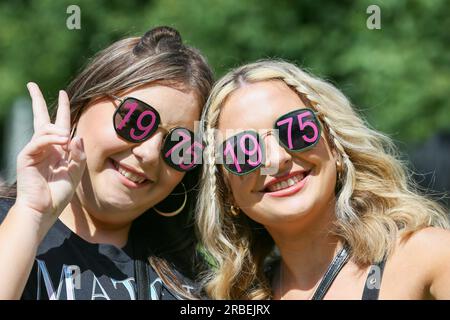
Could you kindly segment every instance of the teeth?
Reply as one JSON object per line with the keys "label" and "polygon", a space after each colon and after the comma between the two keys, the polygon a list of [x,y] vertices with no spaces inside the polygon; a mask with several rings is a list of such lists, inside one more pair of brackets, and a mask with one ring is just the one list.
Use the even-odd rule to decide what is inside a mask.
{"label": "teeth", "polygon": [[141,183],[145,181],[146,179],[136,175],[135,174],[128,171],[122,167],[121,167],[116,164],[116,167],[119,173],[126,177],[128,179],[136,183]]}
{"label": "teeth", "polygon": [[304,177],[304,175],[300,173],[300,174],[294,176],[289,178],[288,180],[282,181],[275,184],[270,185],[268,188],[269,192],[273,192],[287,188],[301,181]]}

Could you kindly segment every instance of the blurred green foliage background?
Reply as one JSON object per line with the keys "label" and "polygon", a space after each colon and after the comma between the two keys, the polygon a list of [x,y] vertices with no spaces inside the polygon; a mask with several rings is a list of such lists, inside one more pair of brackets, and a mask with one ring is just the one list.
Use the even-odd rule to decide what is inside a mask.
{"label": "blurred green foliage background", "polygon": [[[209,59],[218,77],[230,68],[257,59],[271,57],[285,58],[331,81],[346,94],[367,117],[372,126],[386,133],[402,144],[413,145],[420,143],[438,131],[450,129],[450,1],[438,0],[301,1],[275,0],[198,0],[194,1],[158,0],[94,0],[19,0],[0,2],[0,122],[16,98],[27,95],[25,84],[31,80],[39,83],[49,101],[55,98],[59,89],[64,88],[94,53],[123,37],[141,35],[150,28],[159,25],[169,25],[178,29],[187,43],[201,49]],[[67,6],[77,4],[81,10],[81,30],[69,30],[66,26]],[[365,10],[374,3],[381,8],[381,30],[370,30],[365,26],[369,15]]]}

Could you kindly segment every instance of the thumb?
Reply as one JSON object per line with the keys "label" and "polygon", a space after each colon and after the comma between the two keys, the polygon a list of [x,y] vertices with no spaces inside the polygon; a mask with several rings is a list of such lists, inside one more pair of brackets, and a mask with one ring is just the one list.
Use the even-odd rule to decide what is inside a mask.
{"label": "thumb", "polygon": [[86,156],[84,150],[84,146],[82,138],[76,136],[70,143],[68,148],[69,154],[68,174],[70,175],[74,187],[76,187],[80,181],[85,168],[86,162]]}

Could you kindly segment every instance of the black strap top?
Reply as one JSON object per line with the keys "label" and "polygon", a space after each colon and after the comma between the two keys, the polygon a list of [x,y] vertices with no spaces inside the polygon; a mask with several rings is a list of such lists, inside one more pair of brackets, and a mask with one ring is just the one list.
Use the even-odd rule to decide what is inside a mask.
{"label": "black strap top", "polygon": [[[365,284],[361,300],[378,300],[379,295],[379,291],[381,286],[382,277],[386,261],[384,258],[381,262],[371,265],[369,271]],[[317,290],[314,295],[313,300],[321,300],[328,290],[337,274],[341,269],[348,259],[345,255],[346,253],[344,248],[335,258],[335,259],[330,266],[329,270],[327,270],[325,279],[324,279],[319,287],[322,287],[322,290]],[[277,262],[270,265],[266,271],[266,275],[272,280],[274,274],[274,270],[277,269],[280,259]],[[334,268],[332,266],[337,262],[338,267]],[[334,269],[334,271],[330,273],[330,269]]]}
{"label": "black strap top", "polygon": [[384,258],[382,261],[376,264],[372,265],[369,271],[368,276],[366,280],[364,289],[362,297],[362,300],[378,300],[382,277],[386,261]]}

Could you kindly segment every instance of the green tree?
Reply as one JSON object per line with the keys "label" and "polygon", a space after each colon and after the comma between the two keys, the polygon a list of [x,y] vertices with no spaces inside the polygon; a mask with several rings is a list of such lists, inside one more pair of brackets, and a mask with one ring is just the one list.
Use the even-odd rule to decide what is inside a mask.
{"label": "green tree", "polygon": [[[49,98],[54,98],[59,88],[64,87],[94,53],[120,38],[132,35],[140,35],[151,27],[166,24],[179,29],[184,39],[204,52],[219,76],[232,67],[261,58],[274,57],[287,59],[331,81],[344,92],[369,120],[372,126],[389,134],[397,140],[409,143],[421,141],[437,131],[450,129],[450,54],[450,34],[450,3],[444,0],[334,1],[242,0],[207,0],[187,1],[163,0],[145,1],[67,0],[55,2],[50,0],[30,1],[0,2],[0,116],[5,113],[15,98],[26,94],[25,83],[32,80],[40,84]],[[67,30],[66,25],[66,8],[73,3],[81,8],[81,30]],[[366,26],[367,6],[377,4],[381,10],[381,30],[369,30]]]}

